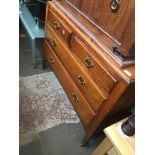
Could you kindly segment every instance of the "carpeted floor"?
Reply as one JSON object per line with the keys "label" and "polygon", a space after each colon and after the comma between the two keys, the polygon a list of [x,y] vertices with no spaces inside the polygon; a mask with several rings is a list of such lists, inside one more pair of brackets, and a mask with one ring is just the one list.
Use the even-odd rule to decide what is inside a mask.
{"label": "carpeted floor", "polygon": [[44,73],[25,77],[20,77],[19,86],[20,93],[19,98],[19,103],[20,125],[19,123],[20,129],[20,155],[61,155],[65,154],[70,155],[90,155],[100,142],[104,138],[101,136],[92,138],[88,146],[86,147],[79,147],[84,134],[84,131],[75,112],[64,91],[55,76],[53,72]]}
{"label": "carpeted floor", "polygon": [[47,72],[49,73],[44,73],[26,77],[20,77],[19,86],[19,92],[20,90],[19,99],[19,104],[20,110],[19,108],[20,124],[20,145],[24,145],[37,139],[39,134],[39,133],[62,123],[75,123],[79,122],[79,120],[76,114],[63,89],[59,83],[55,76],[52,72]]}

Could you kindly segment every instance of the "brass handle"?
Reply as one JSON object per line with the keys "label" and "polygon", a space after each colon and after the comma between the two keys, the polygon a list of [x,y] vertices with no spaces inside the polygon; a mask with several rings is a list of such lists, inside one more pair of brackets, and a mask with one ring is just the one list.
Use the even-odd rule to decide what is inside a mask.
{"label": "brass handle", "polygon": [[87,68],[92,68],[94,64],[93,63],[89,58],[85,58],[85,64]]}
{"label": "brass handle", "polygon": [[54,23],[55,30],[56,28],[58,30],[60,27],[60,22],[59,24],[56,20]]}
{"label": "brass handle", "polygon": [[84,78],[82,76],[78,76],[78,80],[80,84],[81,85],[85,85],[85,83],[86,83]]}
{"label": "brass handle", "polygon": [[116,56],[117,54],[117,58],[119,56],[123,62],[125,59],[126,58],[128,58],[121,54],[121,53],[118,47],[111,47],[113,48],[113,52]]}
{"label": "brass handle", "polygon": [[120,0],[112,0],[110,4],[111,10],[113,13],[117,12],[119,8]]}
{"label": "brass handle", "polygon": [[72,93],[72,95],[74,102],[77,102],[78,100],[78,98],[76,94],[74,93]]}
{"label": "brass handle", "polygon": [[117,47],[112,47],[114,55],[115,54],[120,54],[119,48]]}
{"label": "brass handle", "polygon": [[50,58],[50,62],[53,63],[54,63],[54,60],[51,56]]}
{"label": "brass handle", "polygon": [[54,49],[55,48],[57,44],[55,40],[53,40],[51,41],[51,45]]}

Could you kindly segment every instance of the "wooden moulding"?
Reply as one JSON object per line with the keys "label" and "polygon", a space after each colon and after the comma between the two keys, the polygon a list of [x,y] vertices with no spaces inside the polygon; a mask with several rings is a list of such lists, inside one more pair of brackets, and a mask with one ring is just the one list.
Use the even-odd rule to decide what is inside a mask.
{"label": "wooden moulding", "polygon": [[[67,25],[72,29],[72,33],[77,36],[81,36],[79,37],[82,38],[82,42],[83,42],[89,45],[90,48],[95,50],[95,55],[100,61],[102,63],[106,62],[107,63],[120,75],[120,77],[127,81],[129,83],[132,81],[134,81],[134,70],[135,72],[134,60],[124,62],[125,64],[120,63],[120,60],[115,56],[115,57],[111,55],[115,55],[104,45],[107,43],[109,46],[112,45],[111,39],[107,37],[102,33],[104,37],[105,44],[104,44],[98,41],[101,39],[96,34],[96,27],[94,26],[87,20],[79,15],[78,12],[68,5],[67,4],[67,3],[62,1],[60,4],[58,1],[54,1],[52,2],[47,2],[50,4],[48,5],[50,10],[54,10],[55,14]],[[90,26],[89,29],[87,29],[81,24],[84,23],[84,25]],[[126,71],[131,74],[127,76],[126,72]],[[90,33],[88,30],[90,30],[90,29],[94,31]],[[95,37],[94,39],[92,38]]]}
{"label": "wooden moulding", "polygon": [[[53,2],[68,16],[73,23],[75,23],[79,30],[83,32],[90,37],[91,42],[92,42],[99,47],[102,51],[107,52],[107,53],[112,60],[116,62],[116,65],[120,68],[126,67],[134,64],[135,63],[134,56],[134,35],[130,35],[131,33],[134,34],[134,31],[130,31],[128,25],[127,27],[124,34],[122,36],[120,41],[119,41],[116,39],[115,39],[110,35],[84,14],[80,11],[73,5],[67,1],[62,0],[58,0],[58,3],[57,1]],[[114,52],[113,47],[118,47],[118,48],[120,52]],[[134,27],[134,23],[131,23],[131,19],[130,19],[128,24],[133,27]],[[134,14],[134,10],[131,14],[132,19],[135,19],[133,18]],[[124,55],[122,54],[120,53],[124,53]],[[130,55],[132,56],[128,56],[128,54]],[[128,36],[129,34],[129,38]]]}
{"label": "wooden moulding", "polygon": [[[76,102],[73,105],[80,118],[85,130],[85,134],[84,138],[82,142],[82,146],[85,146],[89,140],[95,133],[98,128],[102,123],[107,121],[107,118],[113,117],[116,113],[120,113],[127,109],[131,104],[134,99],[134,82],[135,78],[134,73],[135,69],[133,64],[127,67],[120,68],[118,61],[108,52],[108,47],[104,44],[112,45],[113,41],[102,33],[104,42],[99,42],[101,38],[97,30],[97,27],[92,24],[82,16],[74,9],[65,3],[64,2],[65,7],[57,1],[51,1],[53,2],[48,2],[47,9],[51,11],[62,25],[64,27],[71,31],[71,36],[68,44],[68,39],[66,40],[62,35],[59,30],[55,30],[51,25],[50,20],[46,17],[49,15],[47,10],[46,16],[45,33],[45,40],[44,53],[47,60],[51,62],[50,66],[53,70],[58,78],[63,87],[72,103]],[[96,67],[93,72],[94,74],[92,77],[92,72],[89,72],[82,63],[87,55],[94,63]],[[106,93],[100,88],[96,75],[104,79],[105,77],[106,86]],[[83,85],[83,80],[79,82],[79,75],[82,76],[86,84]],[[53,44],[53,41],[57,43],[55,47]],[[102,75],[98,72],[102,69]],[[83,53],[80,56],[79,53]],[[79,100],[79,104],[75,104],[78,102]]]}

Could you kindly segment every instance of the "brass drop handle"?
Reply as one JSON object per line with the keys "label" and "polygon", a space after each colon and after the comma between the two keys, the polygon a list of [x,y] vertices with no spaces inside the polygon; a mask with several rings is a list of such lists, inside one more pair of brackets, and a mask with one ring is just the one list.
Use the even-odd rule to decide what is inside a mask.
{"label": "brass drop handle", "polygon": [[59,24],[56,20],[54,23],[55,30],[56,28],[58,30],[60,27],[60,22]]}
{"label": "brass drop handle", "polygon": [[123,55],[121,53],[118,47],[112,47],[113,49],[113,53],[121,58],[122,61],[124,61],[126,57]]}
{"label": "brass drop handle", "polygon": [[54,60],[51,56],[50,58],[50,62],[53,63],[54,63]]}
{"label": "brass drop handle", "polygon": [[120,0],[112,0],[110,4],[111,11],[114,13],[118,11],[119,8]]}
{"label": "brass drop handle", "polygon": [[119,48],[117,47],[112,47],[114,55],[115,54],[120,54]]}
{"label": "brass drop handle", "polygon": [[89,58],[85,58],[85,64],[87,68],[92,68],[94,64],[93,63]]}
{"label": "brass drop handle", "polygon": [[54,49],[55,48],[57,44],[55,40],[53,40],[51,41],[51,45]]}
{"label": "brass drop handle", "polygon": [[84,78],[82,76],[78,76],[78,80],[80,84],[81,85],[85,85],[85,83],[86,83]]}
{"label": "brass drop handle", "polygon": [[74,93],[72,93],[72,95],[74,102],[77,102],[78,100],[78,98],[76,94]]}

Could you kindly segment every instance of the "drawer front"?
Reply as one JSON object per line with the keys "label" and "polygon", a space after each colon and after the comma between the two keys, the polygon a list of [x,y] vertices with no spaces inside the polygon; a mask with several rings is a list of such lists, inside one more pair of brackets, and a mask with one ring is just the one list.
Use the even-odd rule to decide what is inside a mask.
{"label": "drawer front", "polygon": [[66,46],[63,46],[63,42],[61,40],[54,32],[49,26],[50,25],[46,24],[46,32],[45,36],[49,42],[52,42],[54,41],[56,45],[54,47],[52,43],[51,46],[65,67],[72,78],[83,94],[94,109],[95,110],[97,111],[101,105],[102,103],[106,101],[106,97],[105,96],[100,89],[89,75],[82,67],[73,56]]}
{"label": "drawer front", "polygon": [[68,44],[68,42],[70,38],[71,33],[71,29],[60,20],[49,8],[47,15],[47,20],[46,22],[51,25],[51,26],[56,33],[58,33]]}
{"label": "drawer front", "polygon": [[116,84],[117,82],[110,74],[92,55],[90,49],[83,44],[82,41],[75,36],[74,36],[71,41],[71,46],[72,52],[74,52],[78,57],[81,61],[85,67],[90,73],[91,75],[98,84],[101,85],[102,88],[106,90],[106,92],[110,93]]}
{"label": "drawer front", "polygon": [[95,114],[94,113],[90,107],[86,100],[82,95],[78,89],[75,85],[71,78],[70,78],[68,74],[61,63],[58,59],[49,45],[47,41],[45,41],[44,44],[44,53],[45,57],[49,64],[52,69],[56,75],[57,77],[64,89],[74,108],[78,115],[85,128],[88,126]]}

